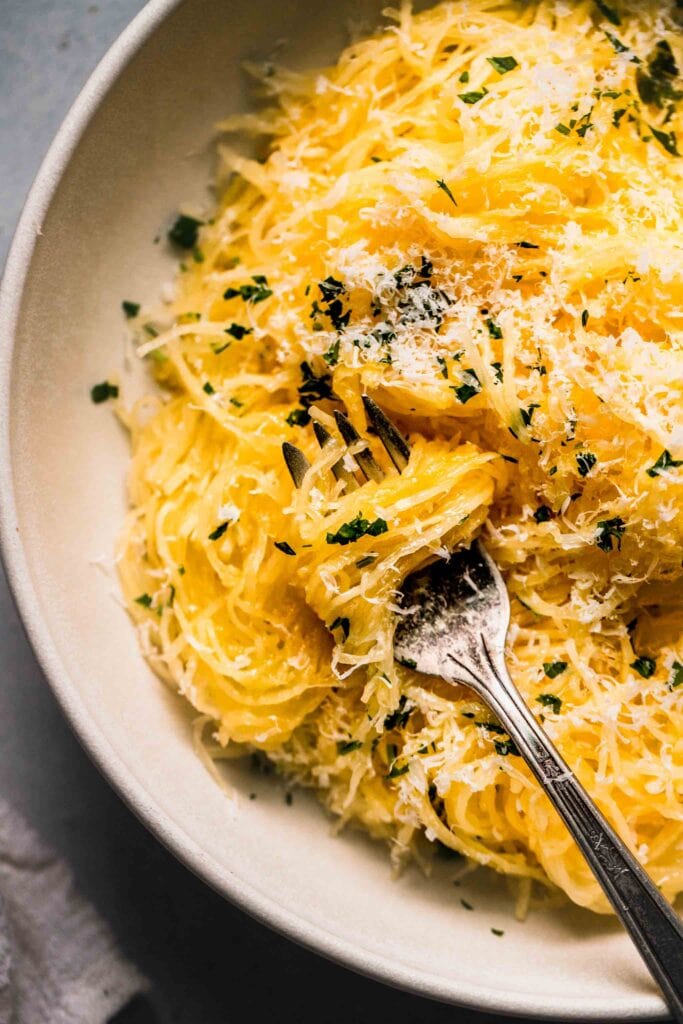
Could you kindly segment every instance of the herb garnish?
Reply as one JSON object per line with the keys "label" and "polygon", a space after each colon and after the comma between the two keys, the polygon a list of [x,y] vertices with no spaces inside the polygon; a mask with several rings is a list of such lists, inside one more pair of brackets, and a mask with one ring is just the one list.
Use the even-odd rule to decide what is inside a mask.
{"label": "herb garnish", "polygon": [[487,91],[484,87],[482,90],[470,91],[460,94],[459,97],[465,104],[470,105],[475,104],[487,95]]}
{"label": "herb garnish", "polygon": [[405,695],[401,695],[399,702],[398,708],[384,718],[384,730],[391,730],[397,728],[401,728],[405,726],[414,708],[411,706],[406,709],[407,699]]}
{"label": "herb garnish", "polygon": [[332,367],[338,364],[340,351],[340,339],[338,336],[321,358],[331,367]]}
{"label": "herb garnish", "polygon": [[284,541],[275,541],[274,546],[283,553],[287,555],[292,556],[296,555],[295,551],[288,542]]}
{"label": "herb garnish", "polygon": [[291,426],[306,426],[310,421],[310,414],[304,409],[300,408],[296,408],[290,412],[286,418],[287,424]]}
{"label": "herb garnish", "polygon": [[681,155],[678,148],[676,132],[672,130],[667,132],[659,130],[650,125],[649,126],[654,137],[667,152],[673,156],[680,157]]}
{"label": "herb garnish", "polygon": [[233,322],[230,327],[226,328],[224,332],[237,340],[242,340],[247,335],[253,333],[253,329],[244,327],[244,326]]}
{"label": "herb garnish", "polygon": [[[623,43],[615,36],[609,32],[605,31],[605,35],[608,40],[614,48],[615,52],[620,53],[628,52],[630,48]],[[603,95],[607,95],[606,93]]]}
{"label": "herb garnish", "polygon": [[376,536],[388,532],[388,523],[382,518],[378,517],[372,522],[364,518],[360,512],[350,521],[345,523],[334,533],[327,532],[326,540],[328,544],[338,544],[344,546],[364,536]]}
{"label": "herb garnish", "polygon": [[462,899],[461,897],[460,902],[464,909],[468,910],[469,911],[473,911],[474,909],[473,905],[463,898]]}
{"label": "herb garnish", "polygon": [[538,524],[550,521],[553,517],[553,511],[546,505],[541,505],[534,511],[534,519]]}
{"label": "herb garnish", "polygon": [[468,71],[466,70],[459,75],[458,81],[463,84],[468,84],[470,76]]}
{"label": "herb garnish", "polygon": [[208,536],[209,541],[215,541],[221,538],[225,533],[230,525],[230,521],[226,521],[217,526]]}
{"label": "herb garnish", "polygon": [[491,933],[497,937],[501,937],[505,934],[504,930],[491,927]]}
{"label": "herb garnish", "polygon": [[571,133],[571,129],[566,125],[562,123],[560,123],[555,126],[555,131],[565,136],[567,136]]}
{"label": "herb garnish", "polygon": [[119,394],[119,386],[112,384],[107,380],[92,387],[90,392],[91,400],[96,404],[100,404],[106,401],[110,398],[117,398]]}
{"label": "herb garnish", "polygon": [[494,375],[496,380],[501,383],[503,382],[503,368],[502,364],[498,361],[491,363],[491,366],[494,370]]}
{"label": "herb garnish", "polygon": [[581,325],[585,328],[588,322],[589,314],[588,310],[584,309],[581,316]]}
{"label": "herb garnish", "polygon": [[516,247],[527,249],[539,249],[540,247],[539,245],[531,243],[527,241],[520,241],[515,243]]}
{"label": "herb garnish", "polygon": [[656,660],[646,656],[642,656],[637,658],[631,663],[630,667],[634,669],[644,678],[650,678],[656,670]]}
{"label": "herb garnish", "polygon": [[597,462],[597,458],[592,452],[581,452],[576,454],[576,461],[579,474],[582,477],[586,477],[590,472]]}
{"label": "herb garnish", "polygon": [[122,309],[127,319],[131,319],[137,317],[141,308],[139,303],[137,303],[127,300],[123,300],[121,304],[122,305]]}
{"label": "herb garnish", "polygon": [[541,407],[536,403],[531,403],[526,409],[522,408],[520,410],[520,414],[523,424],[528,428],[531,424],[534,411]]}
{"label": "herb garnish", "polygon": [[519,66],[517,60],[512,56],[506,56],[504,57],[488,57],[487,60],[500,75],[504,75],[515,68]]}
{"label": "herb garnish", "polygon": [[193,217],[181,214],[177,218],[174,224],[167,234],[170,241],[182,248],[191,249],[196,246],[198,231],[203,222]]}
{"label": "herb garnish", "polygon": [[502,330],[497,322],[493,319],[490,318],[486,320],[486,324],[490,337],[494,339],[499,340],[503,338],[503,334]]}
{"label": "herb garnish", "polygon": [[389,771],[385,777],[388,779],[392,779],[396,778],[405,774],[409,771],[409,766],[410,765],[406,764],[400,767],[394,763]]}
{"label": "herb garnish", "polygon": [[626,529],[626,525],[621,517],[614,517],[607,520],[598,521],[596,535],[596,545],[604,551],[609,552],[613,550],[615,540],[616,541],[617,549],[621,551],[621,542]]}
{"label": "herb garnish", "polygon": [[150,608],[152,604],[152,597],[148,593],[144,593],[139,596],[135,598],[135,602],[142,606],[146,608]]}
{"label": "herb garnish", "polygon": [[559,714],[562,704],[562,699],[553,694],[543,693],[536,696],[536,701],[545,707],[550,707],[554,714]]}
{"label": "herb garnish", "polygon": [[496,740],[494,742],[494,747],[497,754],[501,756],[506,756],[511,755],[516,756],[520,756],[519,750],[513,740],[508,738],[508,739],[502,741]]}
{"label": "herb garnish", "polygon": [[674,83],[678,77],[679,71],[673,53],[669,44],[666,40],[659,40],[647,59],[647,71],[642,66],[636,70],[636,85],[639,96],[643,103],[663,109],[667,105],[672,104],[683,96],[682,92],[674,87]]}
{"label": "herb garnish", "polygon": [[246,302],[250,302],[255,304],[265,300],[273,294],[272,290],[268,286],[267,276],[263,275],[252,275],[253,284],[248,283],[240,286],[238,288],[228,287],[222,295],[225,300],[240,297]]}
{"label": "herb garnish", "polygon": [[339,627],[342,631],[345,640],[348,639],[350,631],[350,620],[346,617],[339,617],[338,615],[330,625],[329,630],[333,631]]}
{"label": "herb garnish", "polygon": [[565,671],[568,663],[564,661],[553,661],[555,662],[543,663],[544,674],[550,679],[554,679]]}
{"label": "herb garnish", "polygon": [[212,395],[215,394],[215,390],[211,382],[208,381],[204,383],[202,390],[208,395]]}
{"label": "herb garnish", "polygon": [[370,554],[359,559],[355,564],[357,568],[361,569],[366,567],[372,564],[376,560],[377,556]]}
{"label": "herb garnish", "polygon": [[647,474],[653,478],[657,476],[662,472],[673,468],[677,468],[683,465],[683,461],[673,459],[669,451],[665,449],[660,455],[654,464],[646,470]]}
{"label": "herb garnish", "polygon": [[672,690],[683,684],[683,665],[678,661],[674,661],[671,668],[671,671],[667,685],[669,690]]}
{"label": "herb garnish", "polygon": [[617,11],[606,3],[605,0],[595,0],[596,6],[606,19],[614,25],[621,26],[621,20]]}
{"label": "herb garnish", "polygon": [[353,740],[349,741],[337,741],[337,751],[339,755],[346,755],[362,747],[362,741],[358,740]]}
{"label": "herb garnish", "polygon": [[464,382],[457,386],[451,386],[451,390],[453,390],[459,402],[465,404],[476,395],[481,392],[481,386],[476,372],[472,369],[467,369],[462,372],[465,378]]}
{"label": "herb garnish", "polygon": [[444,179],[437,179],[436,183],[437,187],[445,193],[451,201],[456,207],[458,206],[457,202],[454,197],[451,190],[447,184]]}

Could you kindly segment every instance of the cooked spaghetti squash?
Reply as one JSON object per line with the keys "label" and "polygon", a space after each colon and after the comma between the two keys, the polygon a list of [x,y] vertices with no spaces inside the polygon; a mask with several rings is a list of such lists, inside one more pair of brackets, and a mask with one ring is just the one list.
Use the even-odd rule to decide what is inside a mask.
{"label": "cooked spaghetti squash", "polygon": [[[139,402],[127,415],[132,437],[131,507],[118,558],[123,590],[152,664],[212,725],[216,748],[260,750],[290,779],[315,788],[333,813],[392,843],[395,855],[437,841],[499,872],[559,888],[578,904],[604,912],[606,901],[572,840],[498,724],[474,695],[395,664],[391,646],[397,591],[405,574],[482,533],[513,595],[507,657],[513,680],[566,759],[667,896],[683,891],[683,194],[682,49],[675,7],[667,2],[455,0],[415,15],[407,5],[389,11],[379,33],[351,44],[331,69],[300,74],[277,67],[250,67],[261,96],[259,110],[222,123],[223,198],[211,219],[185,210],[170,235],[186,252],[171,305],[140,327],[140,347],[163,390]],[[343,408],[361,434],[368,432],[360,397],[371,395],[411,439],[410,465],[399,475],[374,437],[369,441],[386,477],[362,483],[354,458],[336,433],[332,412]],[[284,440],[299,447],[312,465],[296,490],[281,457]],[[328,428],[337,441],[320,450],[311,421]]]}

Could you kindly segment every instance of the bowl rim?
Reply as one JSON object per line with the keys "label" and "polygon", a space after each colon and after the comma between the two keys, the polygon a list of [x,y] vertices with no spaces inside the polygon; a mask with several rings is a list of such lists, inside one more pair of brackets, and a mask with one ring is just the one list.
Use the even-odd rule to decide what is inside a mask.
{"label": "bowl rim", "polygon": [[149,0],[103,55],[70,108],[44,158],[29,191],[11,244],[0,284],[0,518],[0,553],[12,594],[32,650],[75,735],[101,773],[142,823],[187,867],[222,896],[259,921],[302,946],[360,974],[411,993],[469,1009],[506,1015],[570,1021],[651,1021],[668,1019],[664,1007],[655,1010],[651,996],[603,1000],[536,997],[531,993],[505,993],[412,969],[368,950],[302,918],[225,870],[194,841],[167,811],[160,807],[131,773],[83,703],[43,619],[22,543],[13,484],[11,438],[11,382],[15,337],[21,313],[24,287],[29,275],[37,236],[60,182],[79,143],[107,93],[151,35],[185,0]]}

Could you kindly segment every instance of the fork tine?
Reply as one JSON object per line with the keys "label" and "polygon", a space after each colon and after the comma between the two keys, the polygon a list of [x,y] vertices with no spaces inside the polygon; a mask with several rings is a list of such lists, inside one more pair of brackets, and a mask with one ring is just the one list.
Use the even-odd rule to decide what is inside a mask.
{"label": "fork tine", "polygon": [[310,464],[302,451],[298,448],[288,442],[282,443],[282,451],[284,459],[293,481],[296,488],[300,488],[306,473],[310,467]]}
{"label": "fork tine", "polygon": [[[380,482],[384,477],[384,472],[376,461],[366,441],[365,448],[358,452],[354,453],[354,457],[366,479]],[[335,411],[334,416],[341,435],[348,446],[354,445],[363,440],[346,416],[339,411]]]}
{"label": "fork tine", "polygon": [[[339,459],[332,465],[331,470],[335,479],[343,481],[345,485],[345,490],[352,490],[357,488],[358,484],[352,473],[344,466],[343,459]],[[319,445],[323,450],[333,442],[333,437],[322,424],[314,420],[313,425],[314,432]]]}
{"label": "fork tine", "polygon": [[363,395],[362,400],[369,420],[397,470],[401,473],[408,464],[410,456],[410,450],[409,446],[401,434],[373,399],[367,395]]}

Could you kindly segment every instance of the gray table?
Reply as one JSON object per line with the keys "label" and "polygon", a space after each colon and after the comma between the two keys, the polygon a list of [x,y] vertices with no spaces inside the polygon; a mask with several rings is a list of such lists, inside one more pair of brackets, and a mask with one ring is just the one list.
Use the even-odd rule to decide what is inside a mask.
{"label": "gray table", "polygon": [[[355,1024],[376,1017],[408,1024],[493,1024],[495,1019],[430,1003],[380,986],[329,963],[275,935],[220,899],[172,858],[136,820],[93,767],[65,723],[24,636],[4,580],[0,576],[0,790],[72,865],[79,886],[109,921],[125,951],[151,979],[151,995],[120,1017],[128,1024],[157,1021],[167,1024],[214,1024],[236,1020]],[[0,267],[4,260],[22,202],[45,150],[86,77],[118,33],[143,4],[139,0],[0,0]]]}

